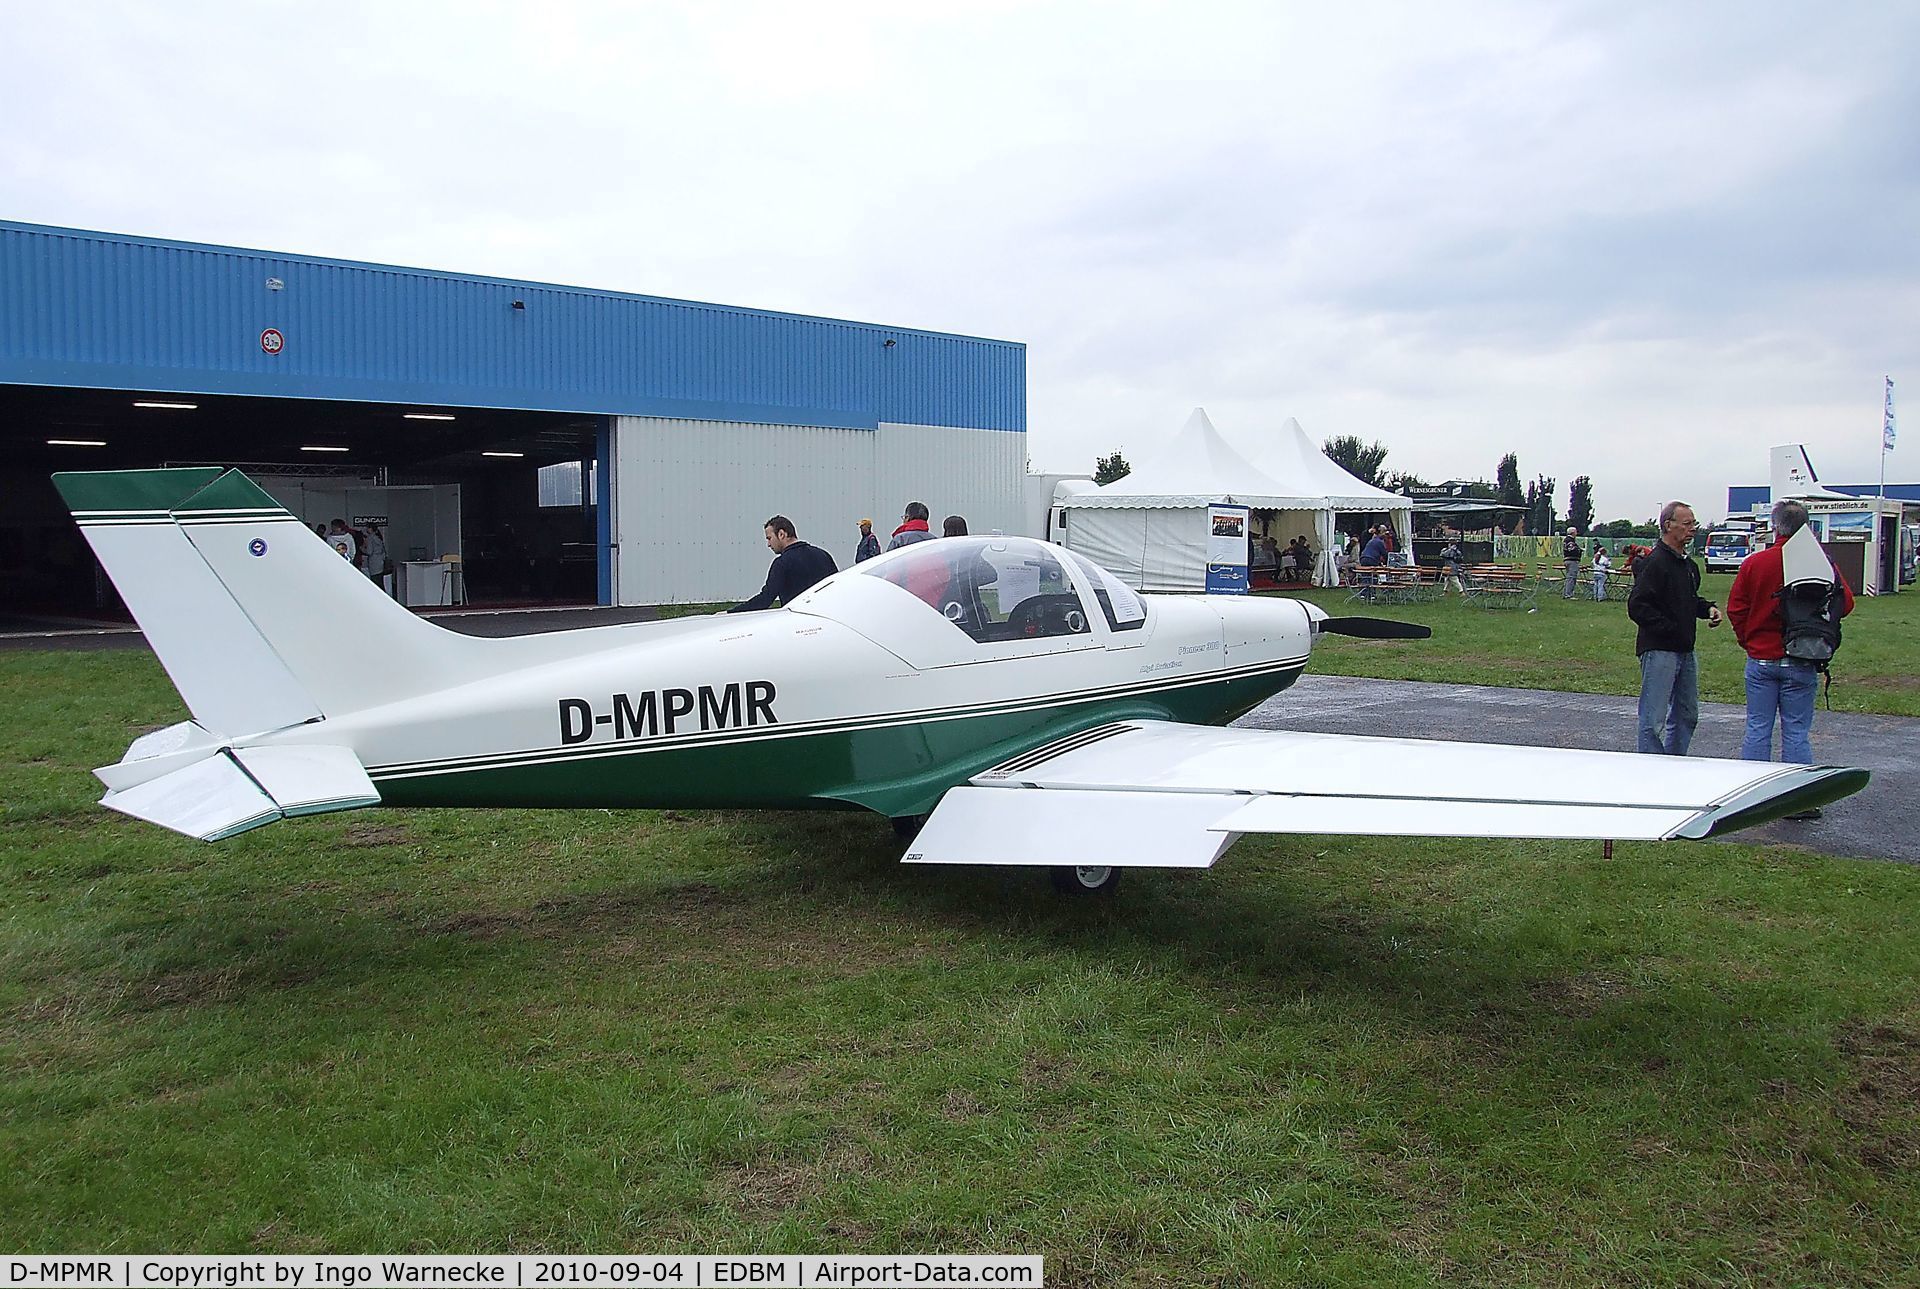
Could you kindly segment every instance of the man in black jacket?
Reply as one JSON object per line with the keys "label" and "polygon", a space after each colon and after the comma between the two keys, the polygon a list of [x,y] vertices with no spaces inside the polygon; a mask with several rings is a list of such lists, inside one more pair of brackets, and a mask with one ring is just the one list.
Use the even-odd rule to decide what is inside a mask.
{"label": "man in black jacket", "polygon": [[1563,599],[1572,600],[1575,596],[1581,559],[1581,547],[1574,527],[1567,527],[1562,546],[1562,557],[1564,569]]}
{"label": "man in black jacket", "polygon": [[1699,596],[1701,572],[1687,551],[1697,525],[1692,508],[1678,501],[1665,504],[1660,513],[1661,542],[1637,564],[1627,612],[1639,628],[1636,643],[1642,677],[1638,711],[1638,752],[1686,755],[1698,718],[1698,684],[1695,652],[1696,621],[1705,618],[1712,629],[1722,620],[1719,608]]}
{"label": "man in black jacket", "polygon": [[783,515],[775,515],[765,522],[766,545],[776,553],[765,585],[759,594],[729,610],[739,612],[771,608],[776,599],[784,606],[801,593],[838,570],[830,554],[797,538],[793,522]]}

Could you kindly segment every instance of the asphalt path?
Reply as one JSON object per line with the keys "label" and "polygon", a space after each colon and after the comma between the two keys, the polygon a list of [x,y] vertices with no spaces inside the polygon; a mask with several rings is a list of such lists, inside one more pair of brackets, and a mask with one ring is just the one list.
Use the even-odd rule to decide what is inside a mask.
{"label": "asphalt path", "polygon": [[[1635,698],[1467,685],[1308,675],[1237,722],[1241,727],[1632,752],[1636,742]],[[1835,855],[1920,863],[1920,718],[1818,711],[1812,736],[1816,762],[1865,768],[1873,772],[1870,784],[1857,795],[1826,807],[1822,820],[1802,822],[1778,821],[1731,835],[1733,841],[1791,844]],[[1691,755],[1737,758],[1744,730],[1743,706],[1703,702]],[[1657,775],[1659,766],[1649,757],[1649,775]]]}

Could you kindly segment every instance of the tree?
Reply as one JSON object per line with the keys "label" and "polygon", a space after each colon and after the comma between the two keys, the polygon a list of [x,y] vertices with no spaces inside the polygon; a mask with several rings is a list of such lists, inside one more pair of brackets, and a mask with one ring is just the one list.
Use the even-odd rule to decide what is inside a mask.
{"label": "tree", "polygon": [[[1501,458],[1496,472],[1495,499],[1505,505],[1519,506],[1531,504],[1531,499],[1524,495],[1518,471],[1516,454],[1509,453]],[[1507,530],[1510,534],[1524,517],[1516,515],[1508,521]]]}
{"label": "tree", "polygon": [[1463,482],[1462,490],[1459,495],[1464,498],[1474,498],[1495,501],[1500,499],[1499,493],[1493,485],[1483,479]]}
{"label": "tree", "polygon": [[1405,495],[1409,488],[1429,486],[1427,480],[1409,472],[1383,471],[1380,486],[1389,491]]}
{"label": "tree", "polygon": [[1381,486],[1382,467],[1388,452],[1387,446],[1378,442],[1366,445],[1358,436],[1344,435],[1327,439],[1323,445],[1324,454],[1348,472],[1369,485]]}
{"label": "tree", "polygon": [[1539,535],[1553,533],[1557,527],[1553,497],[1556,481],[1552,478],[1539,474],[1533,484],[1528,485],[1526,503],[1530,508],[1528,516],[1529,532]]}
{"label": "tree", "polygon": [[1592,527],[1593,513],[1591,498],[1591,481],[1589,476],[1583,475],[1574,478],[1570,484],[1567,523],[1584,532]]}
{"label": "tree", "polygon": [[1119,450],[1115,450],[1111,455],[1097,458],[1093,479],[1095,484],[1104,486],[1127,476],[1131,471],[1130,465]]}

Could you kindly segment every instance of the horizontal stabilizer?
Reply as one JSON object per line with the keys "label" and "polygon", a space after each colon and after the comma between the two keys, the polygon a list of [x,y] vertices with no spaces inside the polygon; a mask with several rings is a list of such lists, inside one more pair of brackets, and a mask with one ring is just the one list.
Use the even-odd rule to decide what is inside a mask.
{"label": "horizontal stabilizer", "polygon": [[380,795],[351,751],[336,747],[291,746],[274,748],[219,749],[210,753],[201,748],[187,764],[118,788],[113,785],[112,772],[126,768],[126,763],[97,772],[110,786],[101,805],[204,841],[216,841],[286,817],[377,805]]}
{"label": "horizontal stabilizer", "polygon": [[281,818],[277,805],[224,751],[124,790],[109,790],[100,803],[107,807],[203,841],[216,841]]}
{"label": "horizontal stabilizer", "polygon": [[1431,628],[1424,625],[1362,616],[1344,616],[1323,618],[1317,625],[1320,632],[1364,639],[1425,639],[1431,637]]}
{"label": "horizontal stabilizer", "polygon": [[224,745],[222,741],[194,721],[183,721],[172,726],[140,736],[131,744],[119,763],[94,770],[95,774],[110,790],[125,790],[175,771],[217,754]]}
{"label": "horizontal stabilizer", "polygon": [[289,817],[378,805],[379,794],[356,756],[348,748],[331,746],[240,747],[232,752],[241,765],[272,798],[285,816]]}

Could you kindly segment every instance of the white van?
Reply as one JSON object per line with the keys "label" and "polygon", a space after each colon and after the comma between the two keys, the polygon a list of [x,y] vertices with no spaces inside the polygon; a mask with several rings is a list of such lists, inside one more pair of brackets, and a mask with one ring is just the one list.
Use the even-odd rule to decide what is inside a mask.
{"label": "white van", "polygon": [[1734,572],[1752,551],[1760,548],[1752,544],[1755,535],[1752,531],[1717,527],[1707,534],[1704,552],[1704,565],[1707,572]]}

